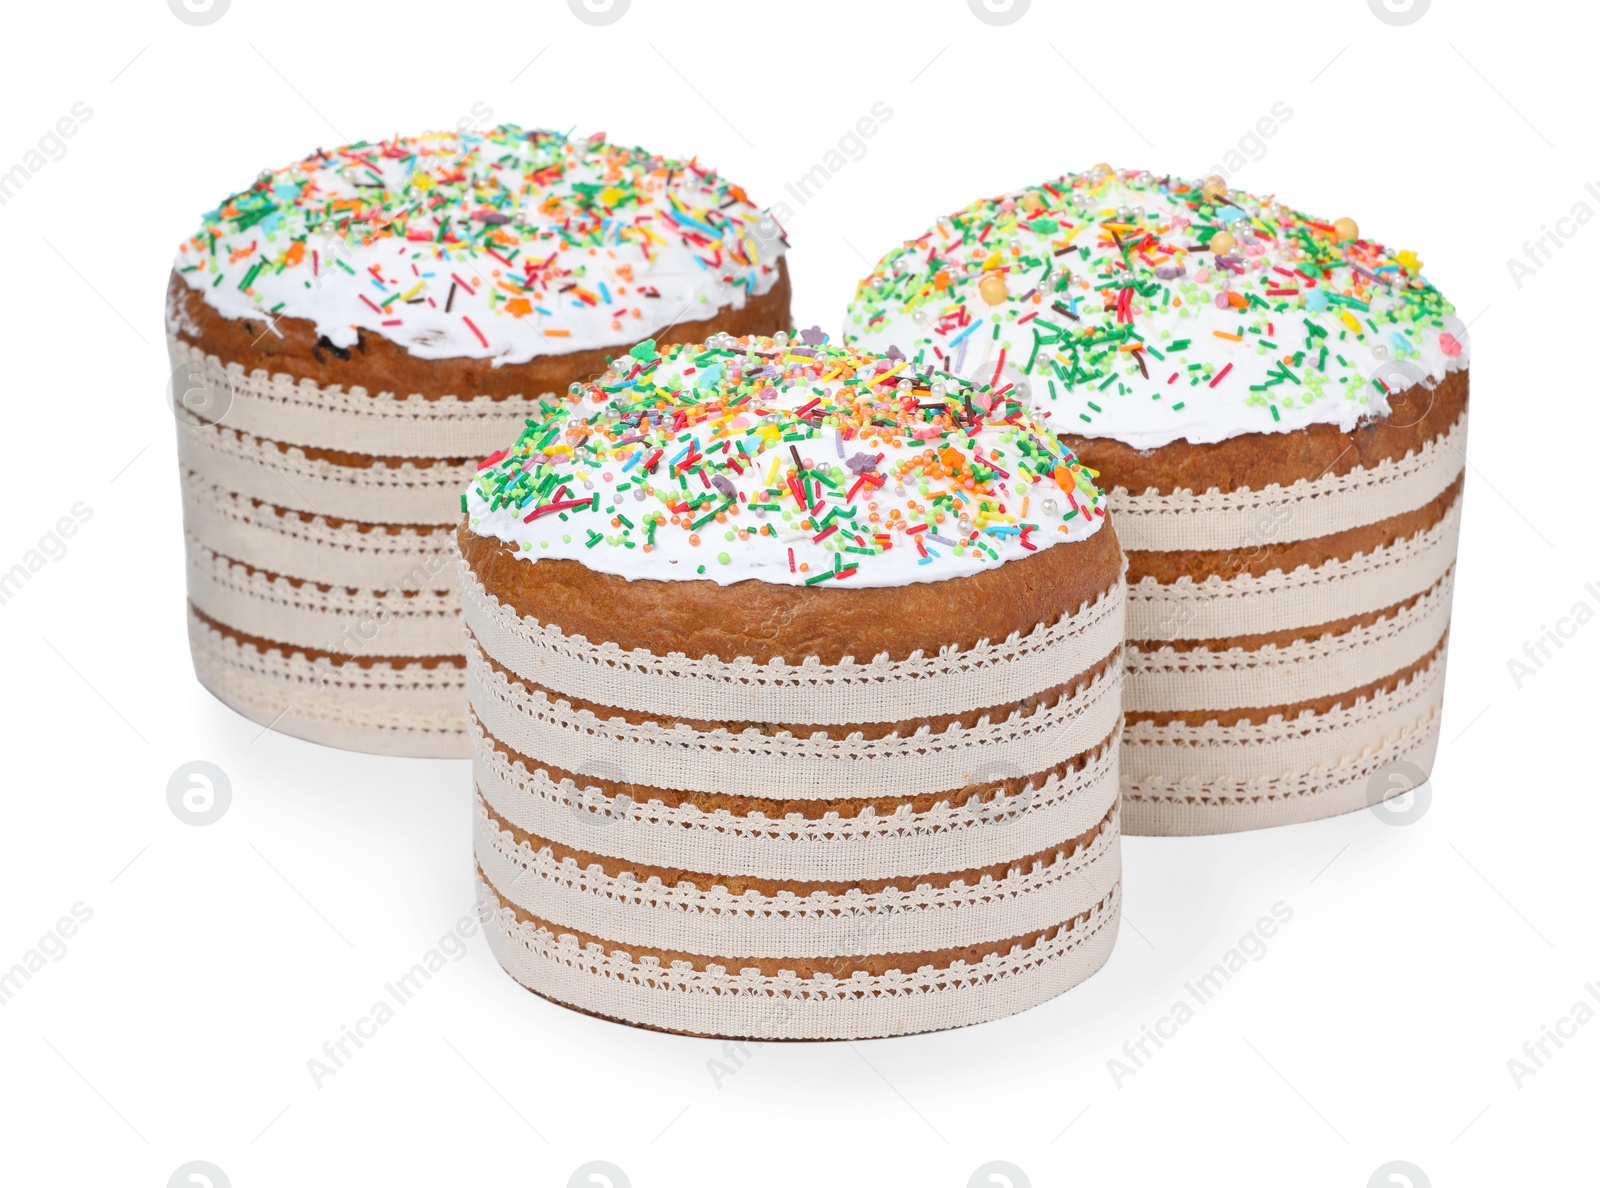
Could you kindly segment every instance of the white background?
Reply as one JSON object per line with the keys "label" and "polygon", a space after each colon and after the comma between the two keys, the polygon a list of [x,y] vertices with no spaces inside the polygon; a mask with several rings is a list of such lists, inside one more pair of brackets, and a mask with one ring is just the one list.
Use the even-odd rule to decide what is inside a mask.
{"label": "white background", "polygon": [[[1414,1162],[1434,1185],[1574,1182],[1580,1145],[1593,1152],[1600,1019],[1586,1025],[1518,1088],[1506,1062],[1600,983],[1595,897],[1594,671],[1600,627],[1585,625],[1519,690],[1506,662],[1581,601],[1600,611],[1593,482],[1597,411],[1592,284],[1600,227],[1580,225],[1553,260],[1517,285],[1505,262],[1580,201],[1600,212],[1588,36],[1537,6],[1442,1],[1410,28],[1381,23],[1364,2],[1035,4],[1016,25],[988,27],[960,0],[784,4],[639,0],[610,28],[584,25],[561,3],[235,1],[217,24],[190,28],[158,0],[12,5],[0,113],[0,170],[11,167],[80,99],[94,115],[0,212],[7,358],[0,569],[10,568],[80,499],[94,516],[0,613],[7,672],[4,819],[0,832],[0,969],[10,967],[80,900],[94,916],[0,1012],[0,1182],[159,1186],[190,1159],[216,1163],[234,1185],[563,1184],[587,1160],[615,1163],[635,1188],[663,1185],[964,1185],[985,1160],[1010,1161],[1036,1186],[1076,1183],[1364,1185],[1386,1160]],[[173,247],[221,197],[317,145],[453,125],[483,103],[497,119],[590,132],[712,162],[763,202],[789,202],[796,320],[837,330],[855,279],[881,251],[969,200],[1099,162],[1203,174],[1281,99],[1294,113],[1234,180],[1417,251],[1472,328],[1474,415],[1445,724],[1427,813],[1403,828],[1368,813],[1260,834],[1126,843],[1126,923],[1111,963],[1078,990],[1022,1016],[954,1033],[867,1043],[767,1045],[718,1084],[706,1066],[722,1047],[589,1020],[532,997],[499,971],[480,936],[320,1089],[306,1065],[471,907],[468,764],[372,758],[261,733],[195,684],[185,648],[179,490],[164,386],[161,299]],[[1279,900],[1294,913],[1267,949],[1120,1088],[1107,1064]],[[205,829],[180,823],[165,801],[168,775],[194,758],[220,764],[234,788],[229,812]],[[894,112],[866,150],[802,207],[784,191],[880,99]]]}

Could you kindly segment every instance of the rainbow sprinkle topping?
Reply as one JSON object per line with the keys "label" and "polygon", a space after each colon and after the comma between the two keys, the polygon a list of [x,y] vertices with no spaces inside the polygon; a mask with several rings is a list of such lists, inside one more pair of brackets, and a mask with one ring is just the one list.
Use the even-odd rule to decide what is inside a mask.
{"label": "rainbow sprinkle topping", "polygon": [[784,246],[780,229],[737,187],[702,166],[607,143],[602,134],[576,140],[560,133],[502,125],[484,133],[441,133],[341,146],[268,173],[203,217],[203,226],[179,249],[176,271],[226,317],[310,318],[331,349],[352,347],[362,330],[382,334],[424,358],[474,356],[512,364],[540,356],[629,343],[680,321],[697,319],[771,288]]}
{"label": "rainbow sprinkle topping", "polygon": [[605,572],[667,580],[709,579],[725,584],[749,578],[789,584],[897,585],[966,575],[1096,531],[1106,512],[1093,475],[1005,385],[997,388],[950,379],[900,359],[831,344],[815,327],[793,338],[716,336],[702,345],[639,344],[593,383],[576,386],[529,425],[513,446],[485,460],[462,505],[473,531],[513,543],[526,558],[565,557]]}
{"label": "rainbow sprinkle topping", "polygon": [[1207,443],[1246,432],[1285,431],[1318,421],[1352,428],[1362,417],[1387,412],[1389,393],[1417,382],[1435,382],[1466,361],[1466,337],[1452,305],[1421,276],[1418,257],[1362,237],[1352,219],[1327,221],[1226,186],[1219,177],[1197,182],[1100,166],[1001,197],[976,202],[887,254],[859,286],[847,320],[846,341],[907,352],[912,362],[997,385],[1008,377],[1035,405],[1056,411],[1063,431],[1119,438],[1145,449],[1181,438]]}

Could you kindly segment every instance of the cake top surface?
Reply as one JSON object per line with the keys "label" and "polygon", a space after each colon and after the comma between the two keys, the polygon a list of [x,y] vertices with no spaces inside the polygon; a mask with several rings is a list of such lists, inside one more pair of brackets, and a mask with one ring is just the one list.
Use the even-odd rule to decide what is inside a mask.
{"label": "cake top surface", "polygon": [[178,251],[175,268],[219,313],[231,318],[285,316],[308,319],[337,347],[351,347],[359,329],[382,335],[422,358],[476,357],[502,364],[596,348],[627,345],[680,321],[701,319],[771,288],[784,246],[779,228],[751,203],[744,191],[703,166],[608,143],[600,133],[584,139],[504,124],[489,131],[428,134],[324,150],[268,173],[203,216],[202,226]]}
{"label": "cake top surface", "polygon": [[905,361],[832,344],[815,328],[793,339],[724,336],[658,350],[648,340],[614,362],[605,376],[553,400],[510,449],[487,458],[462,502],[472,532],[513,544],[529,562],[558,557],[631,579],[708,580],[725,585],[748,579],[791,585],[895,586],[965,576],[1098,531],[1106,512],[1090,471],[1006,389],[986,390],[957,379],[926,380]]}
{"label": "cake top surface", "polygon": [[899,348],[914,362],[989,382],[1010,377],[1037,408],[1052,410],[1057,429],[1152,448],[1181,439],[1206,444],[1253,432],[1286,432],[1325,422],[1349,431],[1363,419],[1388,413],[1388,394],[1418,382],[1432,384],[1467,363],[1468,340],[1451,304],[1422,277],[1415,252],[1391,250],[1361,234],[1352,219],[1324,220],[1211,180],[1194,182],[1102,166],[970,205],[884,256],[860,285],[846,316],[845,341],[876,349]]}

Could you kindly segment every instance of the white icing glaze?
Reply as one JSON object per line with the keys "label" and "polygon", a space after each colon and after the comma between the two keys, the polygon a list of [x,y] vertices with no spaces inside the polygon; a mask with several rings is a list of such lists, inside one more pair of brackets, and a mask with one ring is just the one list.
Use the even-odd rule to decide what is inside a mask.
{"label": "white icing glaze", "polygon": [[338,148],[273,171],[205,216],[200,232],[181,246],[174,267],[213,308],[229,318],[284,316],[308,319],[337,348],[353,346],[360,330],[383,335],[420,358],[483,357],[499,365],[596,348],[627,345],[680,321],[702,319],[772,288],[784,246],[778,226],[712,170],[604,142],[506,125],[485,133],[441,133]]}
{"label": "white icing glaze", "polygon": [[[846,317],[845,342],[883,351],[894,345],[913,359],[989,383],[996,374],[1027,381],[1035,408],[1052,410],[1057,431],[1116,438],[1142,449],[1182,439],[1206,444],[1253,432],[1286,432],[1325,422],[1347,430],[1390,409],[1385,391],[1436,382],[1468,361],[1468,340],[1452,306],[1419,276],[1420,261],[1263,198],[1131,171],[1097,170],[975,203],[886,255],[860,287]],[[1238,241],[1220,255],[1205,246],[1222,229]]]}
{"label": "white icing glaze", "polygon": [[628,579],[709,580],[725,585],[749,579],[796,586],[839,569],[845,586],[892,586],[964,576],[1097,531],[1105,511],[1090,475],[1048,428],[1000,390],[990,394],[956,382],[935,389],[903,361],[826,344],[819,331],[807,331],[805,340],[715,337],[706,344],[669,347],[661,356],[643,343],[596,383],[577,389],[542,422],[534,421],[510,452],[487,463],[464,499],[472,531],[517,545],[526,559],[561,558]]}

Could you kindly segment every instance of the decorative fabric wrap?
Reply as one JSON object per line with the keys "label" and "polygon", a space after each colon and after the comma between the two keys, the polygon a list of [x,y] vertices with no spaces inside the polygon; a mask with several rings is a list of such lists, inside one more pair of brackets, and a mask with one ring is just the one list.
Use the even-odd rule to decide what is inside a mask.
{"label": "decorative fabric wrap", "polygon": [[[516,614],[461,563],[476,804],[475,852],[491,947],[512,977],[543,996],[597,1015],[676,1032],[746,1038],[860,1038],[954,1027],[1021,1011],[1069,988],[1103,964],[1115,937],[1120,890],[1120,695],[1125,583],[1073,613],[1000,642],[893,659],[792,664],[621,650]],[[1064,685],[1056,703],[1013,712],[1014,705]],[[933,732],[928,717],[967,714],[971,723]],[[739,797],[737,811],[695,802]]]}
{"label": "decorative fabric wrap", "polygon": [[232,402],[223,420],[232,428],[256,437],[388,457],[418,458],[483,458],[516,438],[528,417],[538,415],[539,398],[429,397],[326,386],[261,369],[247,371],[238,362],[224,364],[218,357],[169,335],[168,344],[172,367],[186,366],[220,379]]}
{"label": "decorative fabric wrap", "polygon": [[[1369,552],[1293,570],[1162,583],[1148,577],[1130,585],[1122,778],[1124,827],[1131,834],[1186,835],[1260,828],[1337,815],[1405,791],[1429,772],[1437,743],[1461,506],[1459,495],[1435,524]],[[1418,510],[1448,491],[1464,472],[1466,414],[1455,425],[1411,454],[1337,476],[1254,490],[1110,495],[1119,535],[1131,554],[1184,550],[1226,551],[1236,557],[1275,543],[1316,540]],[[1221,644],[1235,638],[1291,632],[1293,640],[1249,649]],[[1289,720],[1267,710],[1332,700],[1327,712],[1306,711]],[[1377,615],[1375,621],[1334,632],[1332,624]]]}
{"label": "decorative fabric wrap", "polygon": [[223,634],[201,619],[191,606],[188,616],[190,647],[197,675],[202,684],[233,710],[267,727],[321,744],[376,753],[428,758],[460,758],[463,750],[463,694],[461,669],[438,662],[379,661],[365,665],[308,659],[303,652],[287,649],[263,650]]}
{"label": "decorative fabric wrap", "polygon": [[[175,409],[187,548],[191,651],[200,681],[233,709],[280,732],[354,750],[432,757],[465,757],[468,753],[453,530],[460,517],[460,495],[475,471],[475,460],[515,437],[532,405],[527,400],[436,399],[324,387],[223,361],[169,335],[172,366],[205,378],[220,404],[206,420]],[[316,449],[362,456],[370,465],[344,465],[306,455]],[[231,639],[219,626],[260,643]]]}
{"label": "decorative fabric wrap", "polygon": [[1463,467],[1467,425],[1464,416],[1445,434],[1401,459],[1386,459],[1376,465],[1311,480],[1303,479],[1287,487],[1272,485],[1256,490],[1132,494],[1120,488],[1114,490],[1118,537],[1128,551],[1221,550],[1249,548],[1266,543],[1312,539],[1367,525],[1428,503],[1451,485]]}

